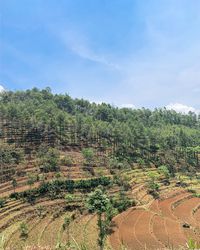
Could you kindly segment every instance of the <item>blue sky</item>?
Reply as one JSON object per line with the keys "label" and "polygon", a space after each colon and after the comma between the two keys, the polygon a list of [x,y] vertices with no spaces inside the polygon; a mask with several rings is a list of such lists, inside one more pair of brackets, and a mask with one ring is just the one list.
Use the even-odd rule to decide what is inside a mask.
{"label": "blue sky", "polygon": [[150,108],[167,106],[173,108],[200,110],[200,104],[199,100],[200,92],[200,0],[194,0],[51,0],[0,0],[0,83],[4,88],[14,90],[31,88],[35,86],[41,88],[50,86],[55,93],[68,93],[73,97],[81,97],[98,102],[107,102],[120,106],[146,107]]}

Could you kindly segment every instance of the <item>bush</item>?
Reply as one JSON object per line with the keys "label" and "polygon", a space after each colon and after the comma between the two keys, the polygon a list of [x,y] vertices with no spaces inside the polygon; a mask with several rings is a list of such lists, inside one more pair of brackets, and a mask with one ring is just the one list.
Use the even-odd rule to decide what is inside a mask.
{"label": "bush", "polygon": [[60,163],[61,165],[68,166],[72,166],[74,162],[73,161],[71,158],[72,157],[66,156],[62,158],[61,157]]}
{"label": "bush", "polygon": [[40,171],[45,173],[55,171],[59,171],[59,166],[58,166],[60,154],[59,155],[59,151],[53,148],[50,148],[46,150],[48,151],[43,152],[40,154],[39,155],[39,163]]}
{"label": "bush", "polygon": [[52,199],[58,198],[62,197],[62,193],[67,192],[65,191],[72,192],[76,189],[86,190],[88,191],[99,186],[99,185],[108,187],[112,182],[110,177],[99,177],[99,178],[83,180],[79,180],[73,181],[75,180],[54,180],[51,182],[45,182],[41,183],[39,187],[33,189],[18,193],[11,193],[10,198],[20,199],[24,199],[29,202],[29,203],[34,204],[36,198],[42,196],[47,195]]}
{"label": "bush", "polygon": [[160,187],[158,183],[152,182],[151,181],[148,185],[148,193],[152,195],[155,199],[158,199],[159,197],[159,192],[158,192]]}
{"label": "bush", "polygon": [[6,200],[4,198],[0,198],[0,208],[3,208],[5,206]]}
{"label": "bush", "polygon": [[41,205],[38,205],[36,208],[36,212],[39,217],[41,218],[45,217],[46,213],[45,211],[45,207]]}
{"label": "bush", "polygon": [[161,175],[162,173],[166,179],[169,179],[170,175],[170,173],[168,169],[165,165],[160,165],[162,166],[158,167],[158,171]]}
{"label": "bush", "polygon": [[123,191],[121,191],[118,197],[112,200],[113,207],[117,209],[119,212],[120,213],[126,210],[130,207],[135,206],[136,204],[135,200],[129,199]]}
{"label": "bush", "polygon": [[93,161],[95,156],[94,151],[92,148],[86,148],[82,150],[83,157],[85,158],[87,164],[91,164]]}
{"label": "bush", "polygon": [[24,160],[24,153],[22,149],[19,149],[17,148],[13,145],[9,145],[4,143],[0,143],[0,165],[3,164],[7,164],[9,165],[14,164],[18,164]]}
{"label": "bush", "polygon": [[32,205],[34,205],[36,200],[36,198],[35,194],[31,191],[27,193],[29,194],[27,195],[25,200]]}
{"label": "bush", "polygon": [[68,228],[70,224],[72,219],[71,216],[66,216],[64,219],[64,221],[62,227],[63,231],[67,230],[65,229]]}
{"label": "bush", "polygon": [[23,221],[20,225],[20,235],[22,238],[26,238],[28,235],[28,227],[26,223],[24,222]]}

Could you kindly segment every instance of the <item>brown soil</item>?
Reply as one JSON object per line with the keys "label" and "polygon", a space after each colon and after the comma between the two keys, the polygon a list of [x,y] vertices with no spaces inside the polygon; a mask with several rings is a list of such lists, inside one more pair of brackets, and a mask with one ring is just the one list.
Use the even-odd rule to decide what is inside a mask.
{"label": "brown soil", "polygon": [[188,192],[172,191],[165,199],[153,201],[148,209],[141,209],[129,210],[117,216],[113,221],[115,225],[113,232],[110,237],[110,242],[114,250],[115,249],[119,249],[122,244],[129,249],[137,250],[148,249],[163,249],[166,247],[170,247],[174,248],[186,245],[187,241],[191,238],[197,241],[200,239],[200,233],[197,228],[192,227],[188,228],[183,227],[184,222],[192,223],[192,225],[198,225],[200,220],[200,209],[197,208],[200,203],[200,198],[192,198]]}

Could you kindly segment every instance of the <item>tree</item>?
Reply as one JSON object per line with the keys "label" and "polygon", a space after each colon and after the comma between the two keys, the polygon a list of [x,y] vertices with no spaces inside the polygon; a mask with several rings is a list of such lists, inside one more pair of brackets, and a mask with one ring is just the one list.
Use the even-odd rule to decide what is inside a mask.
{"label": "tree", "polygon": [[27,238],[28,234],[28,227],[26,223],[24,222],[23,221],[20,225],[20,236],[23,238]]}
{"label": "tree", "polygon": [[94,159],[94,150],[91,148],[86,148],[82,150],[82,153],[85,159],[87,164],[91,165],[91,164]]}
{"label": "tree", "polygon": [[96,212],[98,218],[97,225],[99,229],[98,244],[101,250],[105,247],[104,246],[105,240],[109,232],[110,225],[113,215],[114,217],[113,210],[114,212],[113,207],[110,200],[106,194],[105,194],[101,188],[96,188],[95,191],[90,194],[87,200],[87,206],[89,211],[92,212]]}
{"label": "tree", "polygon": [[67,216],[64,218],[64,222],[62,226],[63,231],[65,231],[67,228],[67,235],[68,241],[68,245],[70,245],[70,224],[72,220],[71,216]]}
{"label": "tree", "polygon": [[160,187],[158,183],[155,181],[157,180],[159,175],[155,173],[151,172],[148,175],[149,179],[147,184],[148,188],[148,192],[155,198],[158,198],[159,197],[159,193],[158,192]]}
{"label": "tree", "polygon": [[159,173],[164,175],[164,177],[168,180],[170,176],[170,173],[168,169],[165,165],[162,165],[159,167],[158,168]]}
{"label": "tree", "polygon": [[27,183],[30,187],[31,189],[31,185],[32,187],[35,181],[35,176],[33,176],[32,174],[28,176],[28,180]]}
{"label": "tree", "polygon": [[14,189],[14,194],[15,192],[15,190],[17,186],[17,181],[14,177],[12,180],[12,185]]}
{"label": "tree", "polygon": [[3,208],[4,207],[6,202],[4,198],[0,198],[0,208]]}
{"label": "tree", "polygon": [[65,197],[66,202],[67,204],[73,202],[75,198],[74,195],[70,194],[66,194]]}

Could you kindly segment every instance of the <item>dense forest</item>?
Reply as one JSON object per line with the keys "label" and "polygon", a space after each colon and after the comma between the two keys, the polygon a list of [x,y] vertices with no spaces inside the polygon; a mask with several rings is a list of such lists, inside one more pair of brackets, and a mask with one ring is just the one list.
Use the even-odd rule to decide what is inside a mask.
{"label": "dense forest", "polygon": [[[31,90],[11,92],[13,91],[8,91],[0,93],[0,137],[3,142],[0,150],[1,155],[0,159],[1,163],[6,163],[9,157],[4,157],[6,149],[15,155],[15,161],[19,160],[21,154],[11,148],[23,148],[27,152],[35,150],[42,144],[46,144],[52,147],[72,147],[87,148],[92,147],[107,153],[120,161],[133,162],[141,164],[152,163],[158,166],[161,164],[166,164],[171,172],[178,170],[197,170],[200,166],[198,160],[198,155],[200,152],[200,115],[191,112],[188,114],[183,114],[163,108],[152,111],[144,108],[140,109],[118,108],[106,103],[98,104],[81,99],[73,99],[67,94],[52,94],[50,87],[42,90],[35,88]],[[10,148],[5,148],[5,141]]]}

